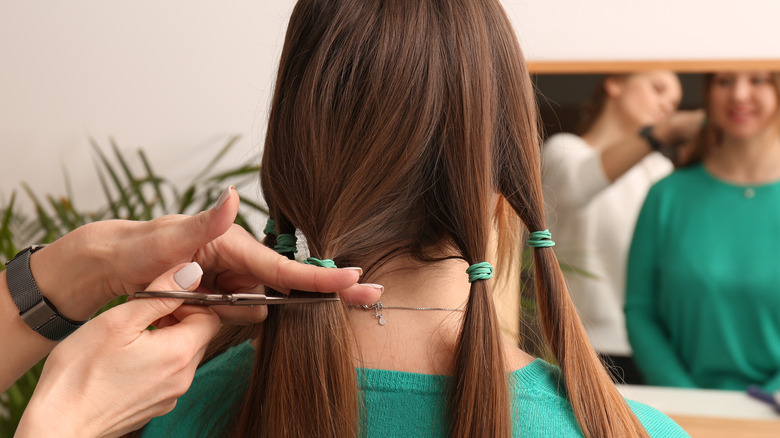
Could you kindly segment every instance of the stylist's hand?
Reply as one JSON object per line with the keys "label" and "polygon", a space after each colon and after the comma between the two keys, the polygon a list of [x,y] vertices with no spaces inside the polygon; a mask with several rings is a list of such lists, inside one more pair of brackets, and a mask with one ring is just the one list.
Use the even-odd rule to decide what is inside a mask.
{"label": "stylist's hand", "polygon": [[[59,344],[52,352],[46,362],[39,382],[17,430],[17,437],[38,437],[42,436],[77,437],[119,436],[142,426],[152,418],[167,413],[174,408],[177,398],[187,391],[208,343],[219,329],[219,318],[207,307],[181,305],[182,301],[177,299],[148,298],[135,300],[111,309],[90,321]],[[151,283],[149,290],[194,290],[201,278],[201,269],[195,262],[172,269]],[[163,318],[167,322],[163,328],[147,332],[148,325]]]}
{"label": "stylist's hand", "polygon": [[[373,303],[379,299],[381,288],[357,284],[361,274],[359,269],[333,269],[317,267],[292,261],[267,248],[234,222],[239,206],[238,195],[232,187],[225,191],[215,207],[194,216],[172,215],[146,222],[124,221],[103,221],[84,226],[36,254],[32,261],[43,266],[55,266],[58,260],[56,254],[68,254],[69,246],[82,246],[69,251],[88,255],[81,258],[84,262],[72,267],[84,270],[78,275],[74,272],[55,272],[44,269],[33,271],[40,285],[39,275],[48,275],[55,284],[70,284],[61,278],[67,274],[79,282],[88,277],[96,279],[80,289],[103,291],[104,295],[96,298],[92,306],[104,304],[117,296],[143,290],[154,278],[177,264],[196,261],[201,265],[204,271],[202,290],[229,292],[261,292],[264,284],[282,291],[291,289],[325,292],[338,292],[345,301],[358,304]],[[262,321],[267,313],[266,306],[244,307],[219,306],[213,308],[227,324],[248,324]],[[89,305],[73,306],[71,319],[87,318]],[[72,305],[72,300],[61,305]],[[57,245],[63,247],[55,251]]]}

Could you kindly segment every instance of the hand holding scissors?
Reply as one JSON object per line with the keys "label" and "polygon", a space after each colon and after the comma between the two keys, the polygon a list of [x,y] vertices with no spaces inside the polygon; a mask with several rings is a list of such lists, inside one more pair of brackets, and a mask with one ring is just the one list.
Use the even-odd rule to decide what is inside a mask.
{"label": "hand holding scissors", "polygon": [[[187,391],[208,343],[220,328],[219,317],[208,308],[197,306],[182,306],[182,300],[153,298],[133,301],[115,307],[90,320],[58,345],[48,357],[38,384],[17,430],[18,438],[45,436],[120,436],[143,425],[153,417],[167,413],[175,406],[177,398]],[[149,287],[157,290],[174,289],[196,289],[203,273],[197,263],[187,263],[172,269],[153,281]],[[154,321],[161,321],[157,330],[146,330]]]}

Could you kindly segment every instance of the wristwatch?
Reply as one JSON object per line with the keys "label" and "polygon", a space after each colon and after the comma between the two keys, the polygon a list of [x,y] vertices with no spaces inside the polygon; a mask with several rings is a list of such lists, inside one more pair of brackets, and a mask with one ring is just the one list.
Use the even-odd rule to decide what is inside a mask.
{"label": "wristwatch", "polygon": [[35,252],[41,249],[45,245],[33,245],[21,251],[12,259],[6,263],[6,280],[12,298],[18,308],[22,320],[35,331],[48,339],[58,341],[63,339],[87,321],[73,321],[61,315],[53,304],[45,298],[39,289],[32,275],[30,268],[30,256]]}
{"label": "wristwatch", "polygon": [[663,143],[655,136],[653,131],[654,127],[652,125],[648,125],[641,128],[638,133],[640,137],[646,140],[653,151],[661,151],[664,147]]}

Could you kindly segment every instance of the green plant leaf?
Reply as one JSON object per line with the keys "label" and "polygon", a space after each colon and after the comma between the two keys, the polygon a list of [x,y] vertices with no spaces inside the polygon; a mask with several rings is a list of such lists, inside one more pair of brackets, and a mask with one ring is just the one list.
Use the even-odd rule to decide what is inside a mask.
{"label": "green plant leaf", "polygon": [[[60,230],[56,233],[59,235],[63,235],[67,233],[67,230],[72,230],[80,226],[70,218],[68,212],[67,201],[66,199],[56,200],[52,195],[47,195],[47,199],[60,221]],[[60,231],[64,228],[64,232]]]}
{"label": "green plant leaf", "polygon": [[184,193],[182,197],[179,201],[179,209],[178,213],[183,214],[192,203],[195,195],[196,190],[196,186],[190,186]]}
{"label": "green plant leaf", "polygon": [[252,165],[247,165],[237,168],[233,169],[217,174],[213,176],[208,179],[209,182],[221,182],[227,179],[232,178],[243,176],[249,176],[253,178],[259,178],[260,166]]}
{"label": "green plant leaf", "polygon": [[16,192],[13,190],[8,206],[3,208],[2,223],[0,223],[0,249],[4,260],[2,260],[3,264],[14,256],[18,252],[13,238],[13,234],[11,228],[11,222],[14,215],[14,207],[16,199]]}
{"label": "green plant leaf", "polygon": [[112,214],[114,218],[120,218],[119,206],[117,204],[114,200],[107,183],[104,175],[101,169],[96,165],[96,169],[98,177],[100,184],[105,196],[108,203],[108,207]]}
{"label": "green plant leaf", "polygon": [[132,219],[136,216],[132,205],[124,187],[124,186],[118,176],[117,172],[115,171],[105,155],[97,144],[93,139],[89,139],[93,148],[96,152],[104,168],[108,173],[115,186],[118,191],[120,199],[120,205],[123,205],[127,210],[127,219]]}
{"label": "green plant leaf", "polygon": [[48,243],[53,241],[56,239],[58,228],[54,220],[47,214],[45,209],[32,190],[26,183],[22,183],[22,186],[25,191],[32,200],[34,204],[38,219],[44,233],[44,242]]}
{"label": "green plant leaf", "polygon": [[245,198],[241,198],[240,200],[240,204],[248,206],[254,210],[255,210],[261,213],[266,216],[270,215],[269,214],[268,208],[258,203],[251,200]]}
{"label": "green plant leaf", "polygon": [[216,155],[192,181],[191,185],[195,184],[211,171],[214,167],[225,155],[238,141],[241,137],[239,134],[232,136]]}
{"label": "green plant leaf", "polygon": [[[152,220],[152,213],[150,204],[146,200],[145,196],[142,189],[142,185],[135,176],[126,161],[114,139],[112,137],[109,141],[115,156],[128,182],[129,186],[127,188],[131,193],[135,195],[142,210],[137,219],[148,220]],[[133,214],[133,219],[136,219],[135,215]],[[123,190],[127,189],[124,186]]]}
{"label": "green plant leaf", "polygon": [[163,211],[167,211],[167,204],[163,195],[162,190],[162,179],[155,176],[151,166],[143,150],[139,149],[138,154],[145,169],[147,173],[146,181],[150,182],[152,185],[156,194],[159,203]]}

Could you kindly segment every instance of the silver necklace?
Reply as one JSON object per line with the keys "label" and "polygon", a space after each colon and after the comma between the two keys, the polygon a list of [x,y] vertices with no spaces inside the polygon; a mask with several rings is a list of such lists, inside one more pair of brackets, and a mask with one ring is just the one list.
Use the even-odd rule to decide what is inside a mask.
{"label": "silver necklace", "polygon": [[379,325],[384,326],[387,322],[383,314],[383,309],[407,310],[428,311],[452,311],[463,312],[463,309],[446,308],[436,307],[415,307],[393,306],[385,306],[379,300],[375,303],[370,305],[349,305],[350,308],[360,308],[366,310],[372,310],[372,316],[378,319]]}

